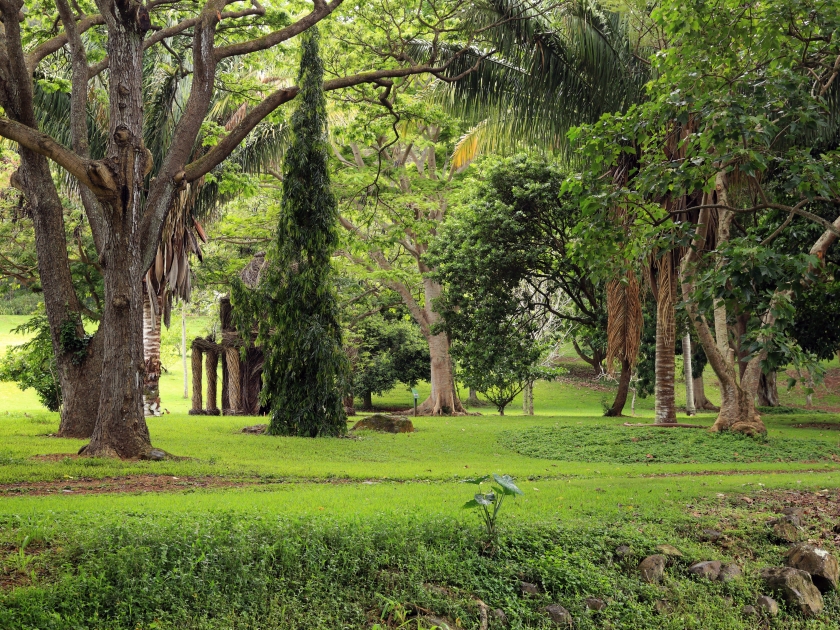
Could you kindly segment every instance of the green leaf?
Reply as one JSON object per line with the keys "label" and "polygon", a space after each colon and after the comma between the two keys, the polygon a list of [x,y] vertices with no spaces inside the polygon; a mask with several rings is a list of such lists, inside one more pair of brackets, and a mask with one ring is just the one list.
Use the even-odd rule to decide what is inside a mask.
{"label": "green leaf", "polygon": [[478,505],[489,506],[495,504],[496,496],[493,492],[485,494],[479,494],[481,493],[475,495],[475,500]]}
{"label": "green leaf", "polygon": [[513,482],[512,478],[508,475],[500,476],[494,473],[493,476],[494,480],[503,488],[506,494],[510,495],[514,494],[523,495],[523,493]]}
{"label": "green leaf", "polygon": [[468,509],[475,508],[479,506],[479,503],[474,499],[465,503],[462,507],[462,509]]}
{"label": "green leaf", "polygon": [[479,478],[471,479],[466,479],[461,482],[465,483],[468,483],[478,485],[482,483],[487,481],[489,479],[489,475],[485,475],[485,476]]}

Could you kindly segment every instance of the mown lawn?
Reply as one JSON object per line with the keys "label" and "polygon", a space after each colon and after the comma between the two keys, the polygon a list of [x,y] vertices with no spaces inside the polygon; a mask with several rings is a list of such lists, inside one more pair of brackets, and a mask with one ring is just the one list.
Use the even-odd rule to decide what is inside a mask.
{"label": "mown lawn", "polygon": [[[761,567],[781,564],[784,549],[765,523],[789,500],[809,498],[826,488],[824,509],[809,511],[802,534],[837,553],[832,519],[840,520],[840,416],[803,410],[766,416],[768,440],[751,441],[689,429],[655,430],[622,426],[627,420],[601,417],[601,401],[611,396],[610,387],[573,378],[537,385],[535,417],[523,416],[515,403],[502,418],[485,406],[479,416],[416,419],[414,434],[386,435],[364,432],[349,439],[297,439],[242,434],[240,429],[262,418],[188,416],[179,357],[170,349],[162,382],[163,405],[172,413],[148,420],[154,444],[175,457],[164,462],[121,462],[73,457],[83,442],[49,437],[57,428],[58,416],[39,409],[34,394],[0,383],[0,628],[206,629],[237,628],[431,628],[445,621],[452,628],[481,628],[483,604],[505,612],[507,625],[490,615],[489,628],[550,628],[544,606],[560,602],[572,612],[577,628],[839,628],[840,596],[827,595],[824,615],[808,621],[786,610],[772,621],[740,612],[763,591],[757,575]],[[460,508],[476,489],[462,480],[493,472],[512,474],[524,493],[501,510],[499,539],[489,545],[474,514]],[[660,543],[674,544],[684,552],[660,586],[642,583],[634,565]],[[745,577],[729,584],[700,582],[685,571],[690,561],[720,559],[742,565]],[[374,401],[381,406],[409,406],[411,393],[400,387]],[[703,542],[702,528],[724,531],[726,545]],[[0,318],[0,343],[13,342],[11,317]],[[652,399],[637,401],[638,423],[651,419]],[[600,597],[608,603],[603,613],[586,609],[585,597]],[[539,585],[537,597],[521,596],[521,579]],[[632,558],[623,562],[614,552],[620,543],[633,547]],[[192,320],[188,337],[203,333],[207,320]],[[693,421],[709,425],[715,416],[704,413]],[[796,404],[796,392],[788,392],[784,404]]]}

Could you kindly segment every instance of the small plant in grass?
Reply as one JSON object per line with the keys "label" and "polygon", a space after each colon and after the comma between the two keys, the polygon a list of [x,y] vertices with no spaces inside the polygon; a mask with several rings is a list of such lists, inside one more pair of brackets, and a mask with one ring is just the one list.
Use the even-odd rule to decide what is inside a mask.
{"label": "small plant in grass", "polygon": [[[480,492],[474,495],[473,499],[467,502],[462,508],[467,509],[480,509],[488,537],[491,541],[495,540],[497,533],[497,519],[505,497],[509,495],[513,497],[524,494],[513,482],[512,478],[508,475],[499,475],[494,473],[492,477],[496,484],[491,483],[490,492]],[[477,484],[481,490],[481,485],[490,479],[490,475],[486,475],[481,478],[466,480],[466,483]]]}

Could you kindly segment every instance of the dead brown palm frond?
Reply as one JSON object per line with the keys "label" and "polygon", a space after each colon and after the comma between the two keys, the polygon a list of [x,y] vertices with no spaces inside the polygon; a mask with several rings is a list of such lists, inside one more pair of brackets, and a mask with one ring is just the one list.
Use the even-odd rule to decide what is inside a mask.
{"label": "dead brown palm frond", "polygon": [[612,374],[614,362],[628,361],[632,368],[638,359],[643,323],[640,286],[633,270],[628,270],[624,276],[613,280],[608,283],[606,288],[608,317],[607,330],[607,353],[606,362],[608,373]]}

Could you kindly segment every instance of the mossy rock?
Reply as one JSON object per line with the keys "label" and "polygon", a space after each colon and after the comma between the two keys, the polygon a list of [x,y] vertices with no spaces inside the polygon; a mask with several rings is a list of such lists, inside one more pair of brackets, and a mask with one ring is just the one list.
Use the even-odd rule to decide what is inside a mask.
{"label": "mossy rock", "polygon": [[408,419],[402,416],[378,414],[374,414],[360,420],[353,426],[351,430],[370,430],[389,433],[407,433],[414,432],[413,423]]}

